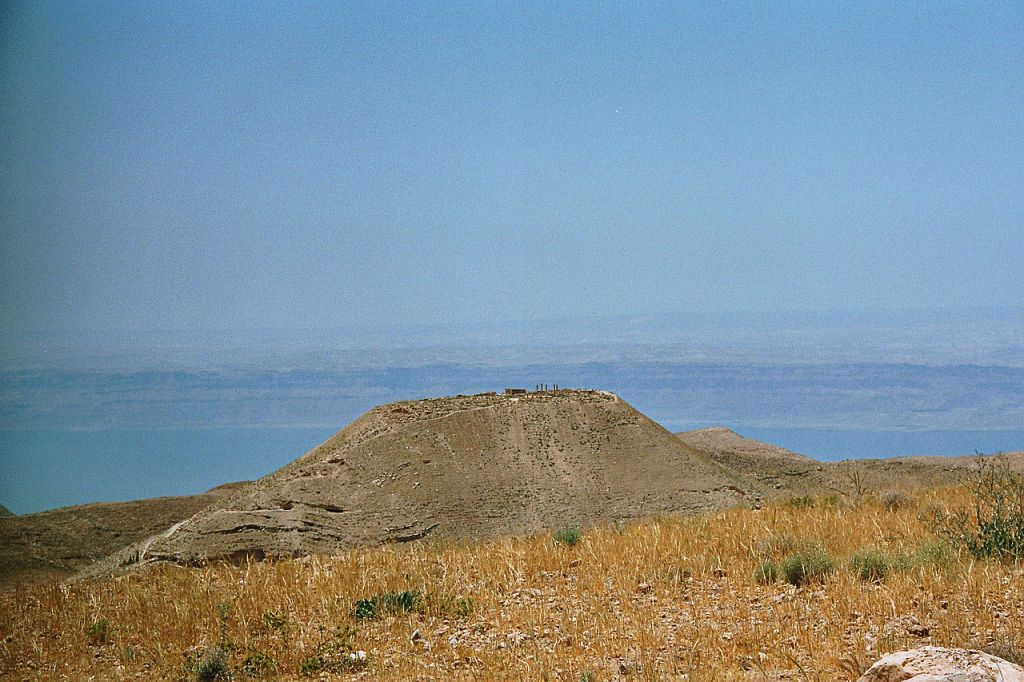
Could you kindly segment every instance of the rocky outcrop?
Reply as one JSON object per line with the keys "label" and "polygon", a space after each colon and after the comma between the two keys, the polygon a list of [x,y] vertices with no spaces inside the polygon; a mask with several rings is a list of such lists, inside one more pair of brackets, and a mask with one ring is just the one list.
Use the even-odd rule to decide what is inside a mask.
{"label": "rocky outcrop", "polygon": [[889,654],[874,664],[859,678],[858,682],[1024,682],[1024,668],[981,651],[927,646]]}

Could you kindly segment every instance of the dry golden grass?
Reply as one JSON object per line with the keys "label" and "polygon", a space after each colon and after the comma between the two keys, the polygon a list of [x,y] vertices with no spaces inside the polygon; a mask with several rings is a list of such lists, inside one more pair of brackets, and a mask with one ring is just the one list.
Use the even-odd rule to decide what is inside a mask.
{"label": "dry golden grass", "polygon": [[[259,651],[274,661],[279,672],[270,679],[299,679],[302,664],[336,626],[355,628],[350,648],[367,651],[368,664],[361,673],[326,673],[332,678],[522,680],[688,679],[693,680],[771,679],[850,680],[884,652],[925,644],[978,647],[996,643],[1023,644],[1024,572],[1020,566],[953,556],[920,562],[877,583],[860,581],[845,561],[863,547],[908,553],[935,538],[917,515],[929,505],[966,504],[965,490],[949,489],[916,493],[909,504],[892,511],[879,502],[847,509],[820,503],[807,509],[781,503],[760,511],[734,510],[706,517],[659,519],[633,525],[589,531],[577,546],[558,545],[549,535],[498,540],[471,546],[386,547],[335,557],[193,569],[162,567],[99,582],[26,586],[0,594],[0,674],[6,679],[192,679],[186,655],[225,640],[236,680],[246,657]],[[783,553],[795,538],[820,540],[837,560],[838,571],[823,583],[797,588],[782,583],[759,585],[751,576],[764,556]],[[403,590],[419,590],[425,595],[417,611],[360,621],[352,615],[355,600]],[[106,643],[88,635],[91,625],[104,619],[110,624]],[[465,615],[461,598],[473,600]],[[267,612],[282,618],[268,625]]]}

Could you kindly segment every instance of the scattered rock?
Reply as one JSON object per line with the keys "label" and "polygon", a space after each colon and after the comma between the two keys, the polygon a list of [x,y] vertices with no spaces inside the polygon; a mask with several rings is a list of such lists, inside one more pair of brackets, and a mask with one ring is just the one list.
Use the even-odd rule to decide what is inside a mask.
{"label": "scattered rock", "polygon": [[921,638],[928,637],[930,633],[930,627],[921,623],[915,616],[911,615],[892,620],[885,625],[884,631],[887,636],[898,636],[904,634]]}
{"label": "scattered rock", "polygon": [[859,682],[1024,682],[1024,668],[981,651],[928,646],[889,654],[875,663],[859,678]]}
{"label": "scattered rock", "polygon": [[629,676],[640,672],[640,666],[632,660],[626,659],[620,662],[618,671],[621,676]]}

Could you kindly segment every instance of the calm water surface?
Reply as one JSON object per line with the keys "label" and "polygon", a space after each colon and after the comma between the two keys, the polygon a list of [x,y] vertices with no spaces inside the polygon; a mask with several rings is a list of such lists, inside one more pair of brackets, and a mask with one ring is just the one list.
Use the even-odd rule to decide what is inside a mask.
{"label": "calm water surface", "polygon": [[276,470],[322,442],[337,430],[329,428],[247,427],[126,429],[90,431],[35,430],[0,430],[0,459],[3,463],[3,474],[0,478],[0,503],[16,513],[29,513],[55,507],[101,501],[120,501],[159,496],[195,494],[226,482],[255,479]]}
{"label": "calm water surface", "polygon": [[[0,485],[0,503],[17,513],[28,513],[56,507],[100,501],[119,501],[167,495],[194,494],[226,482],[259,478],[290,462],[335,433],[336,427],[218,427],[212,428],[123,429],[92,431],[43,430],[0,430],[0,459],[4,464]],[[732,427],[745,436],[776,444],[821,460],[903,455],[991,453],[1024,448],[1024,430],[909,432],[747,427],[741,425]],[[672,431],[695,428],[693,424],[666,424]]]}

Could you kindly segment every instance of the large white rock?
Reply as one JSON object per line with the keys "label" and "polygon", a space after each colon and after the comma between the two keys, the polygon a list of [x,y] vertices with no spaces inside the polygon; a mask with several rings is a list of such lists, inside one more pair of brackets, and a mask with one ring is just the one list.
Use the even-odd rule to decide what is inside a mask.
{"label": "large white rock", "polygon": [[927,646],[889,654],[875,663],[859,678],[858,682],[1024,682],[1024,668],[981,651]]}

